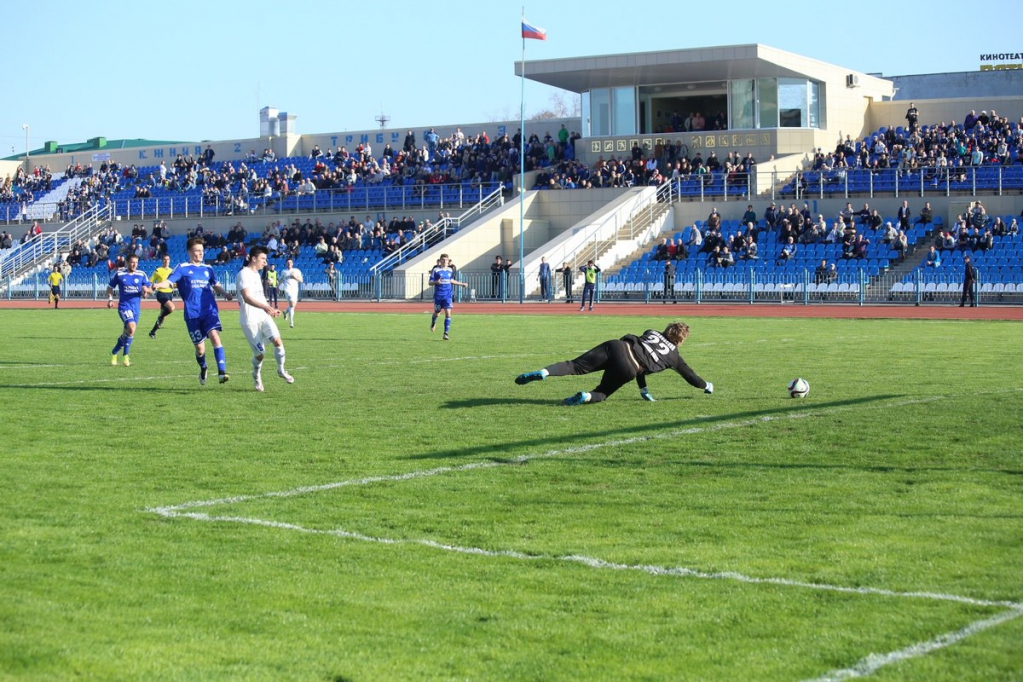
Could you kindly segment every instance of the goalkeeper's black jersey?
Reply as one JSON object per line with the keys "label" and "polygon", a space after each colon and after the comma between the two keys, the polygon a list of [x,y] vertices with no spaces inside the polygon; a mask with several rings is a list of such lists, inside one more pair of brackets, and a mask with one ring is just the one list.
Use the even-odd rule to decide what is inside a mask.
{"label": "goalkeeper's black jersey", "polygon": [[656,330],[646,330],[641,337],[629,334],[621,338],[629,347],[640,366],[642,374],[653,374],[668,369],[673,369],[686,379],[692,386],[704,389],[707,383],[697,375],[693,371],[679,355],[677,347]]}

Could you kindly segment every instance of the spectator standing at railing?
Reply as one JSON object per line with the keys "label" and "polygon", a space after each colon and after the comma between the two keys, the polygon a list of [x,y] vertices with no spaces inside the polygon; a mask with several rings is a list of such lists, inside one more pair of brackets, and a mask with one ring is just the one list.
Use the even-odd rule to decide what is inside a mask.
{"label": "spectator standing at railing", "polygon": [[565,295],[565,303],[572,303],[573,270],[567,261],[564,261],[562,267],[555,270],[556,273],[561,273],[563,278],[563,287]]}
{"label": "spectator standing at railing", "polygon": [[503,268],[503,263],[501,255],[497,255],[490,267],[492,284],[492,298],[499,298],[501,291],[501,283]]}
{"label": "spectator standing at railing", "polygon": [[663,273],[663,304],[667,303],[670,296],[675,304],[675,291],[676,269],[675,264],[670,260],[666,260]]}
{"label": "spectator standing at railing", "polygon": [[963,257],[964,265],[963,290],[959,307],[963,307],[969,298],[971,307],[977,307],[975,295],[975,287],[977,280],[977,271],[972,262],[970,253],[964,253]]}
{"label": "spectator standing at railing", "polygon": [[552,273],[550,264],[546,262],[546,258],[542,256],[538,274],[538,279],[540,283],[541,295],[541,299],[550,303],[551,297],[551,287]]}

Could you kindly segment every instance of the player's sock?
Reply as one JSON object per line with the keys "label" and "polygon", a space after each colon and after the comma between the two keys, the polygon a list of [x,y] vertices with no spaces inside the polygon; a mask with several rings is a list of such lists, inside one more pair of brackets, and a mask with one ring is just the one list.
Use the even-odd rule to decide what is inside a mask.
{"label": "player's sock", "polygon": [[447,317],[446,317],[444,321],[444,332],[446,336],[450,331],[451,323],[451,318]]}
{"label": "player's sock", "polygon": [[125,337],[123,345],[123,352],[124,356],[128,356],[130,353],[130,348],[132,344],[134,337],[130,335],[129,337]]}
{"label": "player's sock", "polygon": [[264,389],[263,386],[261,376],[262,360],[257,360],[254,356],[252,359],[252,365],[253,369],[252,374],[255,390],[262,393]]}
{"label": "player's sock", "polygon": [[226,374],[226,355],[223,346],[214,346],[214,355],[218,370],[218,374]]}
{"label": "player's sock", "polygon": [[116,344],[112,350],[111,353],[115,355],[121,350],[121,348],[125,346],[125,338],[123,333],[118,339]]}
{"label": "player's sock", "polygon": [[294,383],[294,378],[284,369],[285,359],[285,350],[283,346],[281,347],[275,347],[274,352],[277,363],[278,371],[278,375],[288,383]]}

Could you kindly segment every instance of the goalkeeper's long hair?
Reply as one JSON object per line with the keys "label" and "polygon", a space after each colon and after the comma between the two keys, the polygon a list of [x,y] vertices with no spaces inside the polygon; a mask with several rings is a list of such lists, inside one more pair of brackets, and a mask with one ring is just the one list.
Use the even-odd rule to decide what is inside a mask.
{"label": "goalkeeper's long hair", "polygon": [[664,337],[677,346],[685,342],[689,334],[689,328],[687,324],[680,322],[673,322],[666,327],[663,333]]}

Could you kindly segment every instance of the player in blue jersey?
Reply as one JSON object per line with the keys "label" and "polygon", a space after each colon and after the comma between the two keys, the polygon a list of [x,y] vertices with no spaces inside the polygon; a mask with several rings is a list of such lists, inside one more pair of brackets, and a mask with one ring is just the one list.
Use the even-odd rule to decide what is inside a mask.
{"label": "player in blue jersey", "polygon": [[431,319],[430,332],[435,331],[437,319],[442,310],[445,315],[443,340],[449,340],[453,299],[454,286],[467,287],[466,283],[455,280],[456,272],[455,268],[447,254],[441,254],[436,266],[431,270],[429,284],[434,286],[434,312]]}
{"label": "player in blue jersey", "polygon": [[190,260],[186,263],[179,264],[165,281],[178,289],[184,305],[183,315],[190,338],[195,347],[196,360],[200,368],[200,384],[205,385],[208,372],[204,340],[208,337],[212,342],[220,383],[226,383],[229,379],[226,369],[226,356],[218,333],[222,330],[216,298],[217,292],[231,302],[232,297],[217,280],[213,268],[204,263],[204,240],[197,236],[188,240],[186,245]]}
{"label": "player in blue jersey", "polygon": [[118,294],[118,313],[123,325],[123,330],[112,351],[111,365],[116,366],[118,362],[117,356],[119,351],[123,351],[123,362],[126,367],[131,365],[130,356],[130,349],[140,316],[140,308],[141,298],[152,292],[152,284],[145,272],[137,270],[139,260],[137,256],[129,255],[125,269],[116,271],[108,283],[107,292],[108,297],[107,308],[113,307],[113,295],[116,290]]}

